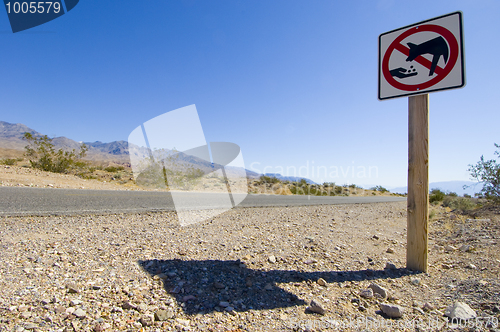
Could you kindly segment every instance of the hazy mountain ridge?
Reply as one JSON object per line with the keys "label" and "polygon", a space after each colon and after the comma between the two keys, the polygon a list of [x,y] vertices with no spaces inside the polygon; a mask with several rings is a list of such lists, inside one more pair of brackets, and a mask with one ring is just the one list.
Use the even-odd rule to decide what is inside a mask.
{"label": "hazy mountain ridge", "polygon": [[[87,159],[98,161],[109,161],[130,164],[129,149],[129,145],[127,141],[121,140],[105,143],[99,141],[91,142],[83,142],[88,146]],[[35,137],[41,137],[44,135],[32,129],[23,124],[18,123],[16,124],[0,121],[0,147],[8,149],[20,150],[24,151],[25,147],[28,143],[23,138],[25,132],[29,132]],[[205,160],[181,153],[179,153],[178,157],[183,167],[190,165],[197,168],[201,168],[206,174],[213,169],[213,164]],[[66,137],[56,137],[51,140],[56,149],[61,149],[70,151],[74,149],[78,151],[82,142],[75,141]],[[146,148],[135,147],[132,151],[138,153],[142,156],[149,154]],[[226,167],[227,174],[239,174],[237,167]],[[258,178],[260,174],[247,170],[246,171],[248,178]]]}

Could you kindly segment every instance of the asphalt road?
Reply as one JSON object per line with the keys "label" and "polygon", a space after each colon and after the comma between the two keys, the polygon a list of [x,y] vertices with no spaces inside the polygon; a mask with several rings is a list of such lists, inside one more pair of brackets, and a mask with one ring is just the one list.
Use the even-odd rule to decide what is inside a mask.
{"label": "asphalt road", "polygon": [[[171,196],[168,192],[134,191],[119,191],[72,189],[29,188],[17,187],[0,187],[0,216],[47,215],[67,215],[142,212],[174,210],[174,204]],[[386,196],[360,197],[343,197],[333,196],[329,197],[309,196],[254,195],[248,195],[237,207],[295,206],[337,204],[374,203],[385,202],[403,201],[407,198]],[[183,200],[191,202],[194,209],[217,208],[220,201],[218,194],[182,193]]]}

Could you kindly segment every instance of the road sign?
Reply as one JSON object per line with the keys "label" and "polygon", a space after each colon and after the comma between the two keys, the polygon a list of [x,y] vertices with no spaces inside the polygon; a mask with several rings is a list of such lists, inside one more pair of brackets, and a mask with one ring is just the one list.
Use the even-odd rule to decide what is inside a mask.
{"label": "road sign", "polygon": [[421,94],[449,89],[465,87],[465,77],[463,39],[462,12],[455,12],[384,33],[379,36],[379,81],[378,98],[382,100],[392,98]]}

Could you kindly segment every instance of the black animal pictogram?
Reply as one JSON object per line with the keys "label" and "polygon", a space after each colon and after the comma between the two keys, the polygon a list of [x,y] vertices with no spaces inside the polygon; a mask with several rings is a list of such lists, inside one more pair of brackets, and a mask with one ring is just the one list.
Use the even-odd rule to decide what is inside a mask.
{"label": "black animal pictogram", "polygon": [[425,54],[429,54],[433,55],[429,76],[433,75],[440,57],[443,56],[445,63],[448,61],[449,53],[449,49],[447,43],[443,37],[438,37],[425,42],[418,45],[411,43],[407,43],[410,49],[409,51],[409,55],[406,61],[412,61],[419,56]]}

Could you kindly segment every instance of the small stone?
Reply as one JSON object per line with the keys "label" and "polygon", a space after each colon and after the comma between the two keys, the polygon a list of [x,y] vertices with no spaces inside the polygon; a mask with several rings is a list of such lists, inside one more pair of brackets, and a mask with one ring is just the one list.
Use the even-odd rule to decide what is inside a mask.
{"label": "small stone", "polygon": [[412,284],[416,286],[420,285],[421,281],[419,278],[412,278],[411,281]]}
{"label": "small stone", "polygon": [[317,260],[315,259],[309,259],[305,261],[304,260],[304,264],[308,265],[312,264],[317,263]]}
{"label": "small stone", "polygon": [[230,306],[230,303],[225,301],[221,301],[219,304],[220,307],[226,308],[226,307]]}
{"label": "small stone", "polygon": [[385,303],[381,303],[380,306],[381,309],[384,314],[391,318],[400,318],[402,317],[404,312],[403,308],[397,305],[389,304]]}
{"label": "small stone", "polygon": [[369,299],[369,298],[373,298],[374,294],[372,289],[370,288],[363,290],[360,292],[360,295],[361,297]]}
{"label": "small stone", "polygon": [[479,282],[478,280],[478,284],[484,287],[485,286],[489,283],[488,282],[484,280],[480,280]]}
{"label": "small stone", "polygon": [[214,282],[214,284],[213,284],[216,289],[224,289],[225,287],[225,285],[219,282]]}
{"label": "small stone", "polygon": [[174,315],[173,311],[169,310],[158,310],[155,314],[155,319],[158,321],[165,321],[174,317]]}
{"label": "small stone", "polygon": [[71,282],[66,285],[66,287],[68,291],[68,293],[79,293],[79,291],[80,291],[78,287],[75,283]]}
{"label": "small stone", "polygon": [[144,315],[140,318],[140,322],[144,327],[153,325],[154,323],[154,315],[146,314],[148,315]]}
{"label": "small stone", "polygon": [[390,262],[387,262],[385,268],[386,269],[393,270],[397,269],[396,265]]}
{"label": "small stone", "polygon": [[276,257],[273,255],[272,255],[268,257],[268,261],[273,264],[276,263]]}
{"label": "small stone", "polygon": [[443,263],[442,266],[443,269],[451,269],[453,266],[454,265]]}
{"label": "small stone", "polygon": [[466,303],[462,302],[456,302],[456,303],[447,307],[445,311],[444,316],[448,317],[451,321],[457,320],[461,321],[476,318],[477,316],[475,311],[469,307]]}
{"label": "small stone", "polygon": [[94,290],[100,290],[102,287],[98,285],[93,285],[92,288]]}
{"label": "small stone", "polygon": [[321,315],[324,315],[326,311],[323,307],[318,301],[314,300],[312,300],[309,307],[307,307],[307,310],[311,312],[317,313]]}
{"label": "small stone", "polygon": [[83,301],[76,299],[74,299],[70,301],[70,306],[77,306],[81,304],[82,302]]}
{"label": "small stone", "polygon": [[321,286],[327,287],[325,286],[327,286],[327,282],[322,278],[319,278],[317,281],[317,283]]}
{"label": "small stone", "polygon": [[269,283],[267,283],[264,288],[265,290],[269,291],[273,290],[273,285]]}
{"label": "small stone", "polygon": [[427,312],[435,310],[435,307],[429,303],[427,302],[423,305],[422,309]]}
{"label": "small stone", "polygon": [[25,311],[27,312],[22,312],[21,315],[22,318],[25,319],[29,319],[32,315],[33,314],[29,311]]}
{"label": "small stone", "polygon": [[186,295],[188,296],[184,296],[182,299],[182,302],[189,302],[187,301],[192,300],[196,299],[196,297],[192,295]]}
{"label": "small stone", "polygon": [[66,314],[73,314],[76,310],[76,308],[72,307],[71,308],[67,308],[65,311]]}
{"label": "small stone", "polygon": [[234,311],[234,307],[230,306],[226,306],[228,307],[225,307],[225,311],[229,312]]}
{"label": "small stone", "polygon": [[379,238],[379,236],[377,235],[373,235],[373,237],[372,238],[376,240],[380,239]]}
{"label": "small stone", "polygon": [[85,318],[86,316],[86,312],[80,308],[79,308],[75,310],[73,314],[75,316],[78,318]]}
{"label": "small stone", "polygon": [[177,322],[185,327],[189,327],[190,325],[190,320],[183,319],[179,318],[176,319]]}
{"label": "small stone", "polygon": [[471,269],[477,269],[476,265],[475,265],[471,263],[469,263],[466,267],[466,268]]}
{"label": "small stone", "polygon": [[448,252],[455,251],[457,250],[457,248],[451,245],[446,245],[444,249]]}
{"label": "small stone", "polygon": [[[25,325],[24,329],[29,330],[35,330],[38,326],[32,323],[29,323]],[[23,331],[22,329],[21,331]]]}
{"label": "small stone", "polygon": [[127,301],[125,301],[124,303],[123,301],[122,307],[123,309],[127,310],[131,309],[136,310],[139,308],[137,306]]}
{"label": "small stone", "polygon": [[465,252],[470,252],[474,249],[473,246],[464,244],[464,246],[463,244],[460,248],[460,251]]}
{"label": "small stone", "polygon": [[389,247],[386,251],[386,253],[394,253],[394,249],[390,247],[390,249]]}
{"label": "small stone", "polygon": [[375,283],[372,283],[368,288],[372,289],[374,294],[378,294],[384,299],[388,297],[388,291],[384,288],[380,286]]}

